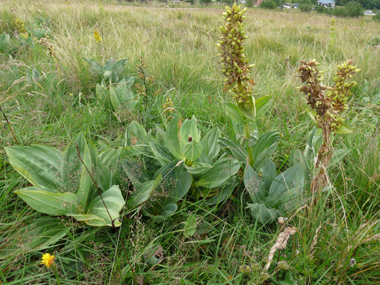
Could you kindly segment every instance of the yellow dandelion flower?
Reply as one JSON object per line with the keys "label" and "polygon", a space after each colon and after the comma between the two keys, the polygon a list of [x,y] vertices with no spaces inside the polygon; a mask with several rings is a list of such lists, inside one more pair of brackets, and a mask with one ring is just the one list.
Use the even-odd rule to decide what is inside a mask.
{"label": "yellow dandelion flower", "polygon": [[45,264],[48,268],[54,263],[54,259],[55,259],[54,255],[50,255],[49,253],[43,255],[42,260],[40,264]]}
{"label": "yellow dandelion flower", "polygon": [[102,40],[98,32],[98,31],[95,30],[94,33],[94,37],[96,41],[96,43],[103,41]]}

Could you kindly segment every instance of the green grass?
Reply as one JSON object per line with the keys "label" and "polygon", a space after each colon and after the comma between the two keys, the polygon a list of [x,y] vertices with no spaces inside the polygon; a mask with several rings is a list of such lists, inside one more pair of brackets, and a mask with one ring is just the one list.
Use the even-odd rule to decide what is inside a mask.
{"label": "green grass", "polygon": [[[287,169],[286,162],[293,148],[303,150],[313,125],[305,111],[306,104],[296,88],[301,82],[295,75],[300,60],[316,59],[322,63],[321,70],[326,70],[326,82],[331,84],[336,65],[352,57],[361,72],[354,78],[358,82],[345,120],[356,132],[334,138],[334,147],[352,149],[351,153],[341,163],[330,170],[330,179],[335,188],[331,191],[322,193],[318,198],[288,216],[288,224],[297,227],[297,233],[291,237],[286,250],[276,255],[269,272],[273,277],[264,283],[259,279],[260,271],[246,275],[239,273],[239,266],[256,262],[262,266],[281,229],[278,225],[262,226],[256,223],[245,209],[246,194],[240,190],[220,205],[208,208],[201,201],[184,200],[172,218],[158,225],[139,213],[123,215],[123,225],[118,229],[89,227],[67,219],[68,234],[56,243],[43,250],[24,248],[24,253],[0,261],[0,284],[55,284],[54,273],[38,265],[43,253],[50,252],[56,256],[62,284],[132,284],[132,277],[120,239],[124,241],[135,275],[146,284],[181,284],[182,279],[198,284],[257,284],[275,284],[284,279],[285,271],[276,268],[277,260],[285,260],[292,266],[288,271],[301,284],[335,284],[340,277],[340,284],[380,284],[379,232],[380,178],[380,133],[378,125],[380,110],[380,47],[374,39],[379,37],[379,23],[366,21],[362,28],[360,19],[336,19],[335,45],[331,46],[329,16],[295,11],[272,11],[248,9],[246,23],[247,35],[246,54],[255,65],[251,73],[255,81],[254,94],[257,98],[270,93],[276,95],[272,108],[258,123],[259,131],[278,130],[283,135],[274,159],[277,165]],[[227,118],[221,102],[229,97],[222,90],[222,78],[215,44],[220,36],[221,8],[190,9],[156,9],[103,3],[105,13],[101,11],[96,3],[76,2],[2,1],[0,7],[0,32],[11,33],[11,44],[16,47],[10,53],[0,54],[0,105],[9,119],[18,141],[21,145],[42,144],[62,149],[81,131],[100,147],[101,142],[118,146],[132,117],[118,114],[119,120],[96,99],[95,87],[99,80],[90,70],[83,57],[90,58],[102,63],[111,57],[130,59],[124,74],[136,76],[135,67],[141,55],[147,63],[147,74],[155,78],[152,90],[163,90],[149,101],[150,119],[136,118],[149,129],[157,125],[164,127],[167,122],[161,115],[163,101],[169,95],[177,111],[184,119],[195,115],[200,121],[202,133],[217,125],[226,137],[234,137],[237,127]],[[36,212],[12,192],[28,184],[8,163],[4,147],[16,144],[6,123],[2,118],[0,140],[0,254],[10,242],[23,243],[34,239],[28,235],[12,236],[24,225],[32,225],[35,218],[45,216]],[[54,46],[61,72],[56,67],[46,48],[35,42],[34,48],[22,43],[14,35],[16,17],[32,29],[39,26],[35,17],[40,17],[49,28],[49,42]],[[184,238],[184,223],[190,213],[195,214],[198,222],[206,221],[213,226],[206,235],[195,234],[192,238]],[[26,82],[26,71],[32,72],[34,66],[40,74],[39,85]],[[164,257],[154,266],[149,259],[156,251]],[[100,32],[102,43],[96,43],[93,35],[94,29]],[[320,225],[316,247],[311,248],[316,231]],[[356,265],[349,267],[351,258],[356,259]]]}

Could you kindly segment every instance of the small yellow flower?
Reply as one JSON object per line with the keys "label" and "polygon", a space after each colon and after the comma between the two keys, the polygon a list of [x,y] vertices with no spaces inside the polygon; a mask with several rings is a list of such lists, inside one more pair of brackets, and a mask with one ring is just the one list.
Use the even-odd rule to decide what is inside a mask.
{"label": "small yellow flower", "polygon": [[48,268],[54,263],[54,259],[55,259],[54,255],[50,255],[49,253],[43,255],[42,260],[40,264],[45,264]]}
{"label": "small yellow flower", "polygon": [[98,32],[98,31],[95,30],[94,33],[94,37],[96,41],[96,43],[103,41],[102,40]]}

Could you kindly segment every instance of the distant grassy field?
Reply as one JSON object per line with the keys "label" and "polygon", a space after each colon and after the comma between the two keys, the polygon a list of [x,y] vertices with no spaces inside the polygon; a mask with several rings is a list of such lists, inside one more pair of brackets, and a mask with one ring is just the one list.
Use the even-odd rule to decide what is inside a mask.
{"label": "distant grassy field", "polygon": [[[38,265],[42,254],[49,252],[55,254],[62,284],[314,284],[380,284],[380,135],[380,24],[367,19],[335,19],[335,38],[330,35],[331,17],[296,11],[268,11],[252,7],[246,14],[246,55],[255,66],[252,70],[255,98],[273,93],[274,99],[270,111],[257,121],[258,131],[278,130],[282,137],[273,159],[280,171],[287,169],[292,149],[304,150],[313,124],[306,111],[306,102],[296,88],[301,84],[295,73],[301,61],[315,59],[321,63],[320,70],[326,70],[325,83],[332,83],[337,65],[351,58],[361,71],[354,77],[358,84],[350,101],[350,108],[345,115],[346,121],[355,131],[351,134],[334,137],[334,147],[351,149],[350,155],[329,170],[333,190],[320,194],[319,198],[288,215],[288,224],[298,228],[285,249],[277,256],[269,272],[272,276],[265,281],[261,269],[246,274],[238,270],[242,264],[262,267],[281,229],[280,225],[263,226],[254,221],[246,209],[244,194],[234,191],[223,204],[210,207],[192,200],[184,200],[176,214],[162,223],[156,224],[139,213],[124,215],[119,229],[89,227],[70,219],[71,228],[62,238],[47,246],[23,248],[24,240],[33,240],[27,233],[16,235],[21,226],[32,224],[35,218],[47,216],[34,211],[12,191],[28,186],[27,182],[9,164],[4,147],[17,144],[3,116],[0,133],[0,256],[5,256],[9,244],[20,242],[21,253],[0,259],[0,284],[57,284],[51,271]],[[165,128],[168,122],[163,114],[163,105],[169,96],[177,113],[187,120],[196,115],[202,134],[216,125],[225,137],[234,138],[239,129],[226,115],[222,102],[230,99],[223,89],[223,79],[216,44],[220,36],[222,8],[181,9],[127,6],[116,3],[88,3],[84,1],[20,1],[0,1],[0,32],[10,34],[9,48],[0,54],[0,106],[7,117],[19,145],[38,144],[63,149],[80,131],[100,149],[105,145],[118,146],[123,139],[126,127],[132,120],[137,120],[149,130],[157,126]],[[101,82],[83,58],[89,58],[103,64],[111,57],[118,59],[130,59],[122,75],[138,77],[136,67],[141,57],[145,60],[147,76],[153,76],[154,80],[148,91],[149,114],[109,112],[96,97],[96,84]],[[15,19],[20,19],[28,30],[45,29],[55,56],[50,56],[48,47],[40,44],[38,39],[21,40]],[[206,236],[197,234],[189,238],[184,237],[184,223],[190,214],[196,215],[198,221],[209,221],[213,230]],[[131,265],[137,277],[133,278],[119,238],[124,240]],[[278,261],[286,261],[290,268],[280,269]],[[93,35],[96,29],[103,41],[97,43]],[[138,93],[137,86],[133,86],[134,93]],[[39,76],[33,77],[33,68]]]}

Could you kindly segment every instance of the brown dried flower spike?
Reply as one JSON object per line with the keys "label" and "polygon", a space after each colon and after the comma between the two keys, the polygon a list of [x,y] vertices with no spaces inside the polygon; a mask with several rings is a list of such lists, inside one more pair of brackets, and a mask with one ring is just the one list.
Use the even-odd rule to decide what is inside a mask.
{"label": "brown dried flower spike", "polygon": [[312,192],[317,191],[322,189],[327,186],[328,178],[326,169],[332,156],[330,139],[332,132],[345,134],[353,131],[343,124],[342,112],[348,109],[347,101],[352,93],[350,89],[356,85],[356,81],[349,81],[353,74],[358,73],[359,69],[352,65],[352,58],[347,62],[338,66],[338,70],[334,78],[334,86],[327,86],[322,84],[323,78],[323,74],[319,72],[317,66],[320,64],[314,60],[309,62],[301,61],[302,64],[297,71],[304,85],[298,89],[305,94],[307,103],[315,113],[314,118],[319,127],[322,129],[324,141],[318,152],[317,161],[314,167],[320,168],[320,172],[314,177],[312,184]]}

